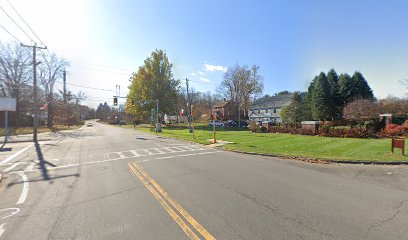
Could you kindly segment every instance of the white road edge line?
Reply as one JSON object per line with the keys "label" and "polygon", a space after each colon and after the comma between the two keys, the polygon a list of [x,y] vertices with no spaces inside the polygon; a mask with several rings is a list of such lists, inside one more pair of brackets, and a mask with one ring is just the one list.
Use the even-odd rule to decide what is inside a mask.
{"label": "white road edge line", "polygon": [[0,226],[0,238],[5,231],[5,228],[3,227],[7,224],[6,223],[2,223]]}
{"label": "white road edge line", "polygon": [[12,160],[21,154],[25,151],[32,146],[34,145],[31,144],[29,145],[15,153],[8,157],[2,161],[1,160],[0,164],[4,164]]}
{"label": "white road edge line", "polygon": [[24,203],[27,197],[29,188],[28,178],[26,174],[23,173],[25,172],[19,172],[19,176],[20,175],[22,179],[24,184],[23,185],[23,189],[19,198],[16,204],[19,205]]}

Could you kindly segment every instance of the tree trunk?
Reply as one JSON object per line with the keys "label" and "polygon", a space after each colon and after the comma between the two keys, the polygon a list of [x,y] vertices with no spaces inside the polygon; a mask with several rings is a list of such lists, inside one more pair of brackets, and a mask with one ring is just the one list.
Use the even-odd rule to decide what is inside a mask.
{"label": "tree trunk", "polygon": [[51,97],[48,103],[47,112],[48,116],[47,119],[47,126],[48,128],[52,128],[53,126],[54,111],[53,106],[53,100]]}

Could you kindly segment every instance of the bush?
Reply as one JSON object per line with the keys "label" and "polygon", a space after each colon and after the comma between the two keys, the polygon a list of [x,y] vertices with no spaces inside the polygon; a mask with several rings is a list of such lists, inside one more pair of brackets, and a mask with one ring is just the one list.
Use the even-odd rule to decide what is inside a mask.
{"label": "bush", "polygon": [[388,125],[387,125],[382,133],[383,136],[389,137],[404,136],[408,136],[408,126],[403,125],[403,126],[395,124],[390,124]]}
{"label": "bush", "polygon": [[381,131],[381,130],[385,128],[385,121],[384,117],[381,121],[377,119],[376,119],[365,121],[361,123],[361,127],[363,127],[369,131],[369,132],[373,133],[377,133]]}
{"label": "bush", "polygon": [[249,127],[250,131],[253,132],[257,132],[257,131],[259,127],[260,126],[256,123],[258,122],[252,121],[251,120]]}
{"label": "bush", "polygon": [[262,126],[259,127],[259,125],[256,131],[258,133],[267,133],[268,131],[266,127]]}
{"label": "bush", "polygon": [[327,127],[321,127],[319,131],[319,136],[328,137],[350,138],[365,138],[373,136],[372,132],[371,132],[365,128],[360,127],[350,128],[343,127],[339,128]]}
{"label": "bush", "polygon": [[273,126],[275,127],[270,127],[269,132],[272,133],[283,133],[292,134],[309,135],[315,135],[311,129],[294,128],[288,127],[283,127]]}

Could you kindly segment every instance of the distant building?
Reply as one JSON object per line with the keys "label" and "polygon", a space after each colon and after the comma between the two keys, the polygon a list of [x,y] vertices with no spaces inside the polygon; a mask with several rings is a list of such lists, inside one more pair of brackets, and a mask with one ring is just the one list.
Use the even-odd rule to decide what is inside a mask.
{"label": "distant building", "polygon": [[282,121],[280,113],[281,109],[290,105],[292,101],[292,94],[286,94],[284,95],[272,96],[254,104],[249,108],[249,117],[250,121],[263,122],[281,123]]}
{"label": "distant building", "polygon": [[215,104],[212,109],[212,114],[216,113],[217,119],[225,121],[226,120],[235,120],[237,117],[236,111],[235,108],[236,108],[235,104],[231,101],[226,101],[224,98],[224,101]]}

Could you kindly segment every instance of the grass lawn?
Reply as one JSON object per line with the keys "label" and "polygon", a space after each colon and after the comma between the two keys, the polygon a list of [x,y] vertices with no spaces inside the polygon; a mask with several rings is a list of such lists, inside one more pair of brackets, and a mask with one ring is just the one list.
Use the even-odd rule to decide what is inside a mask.
{"label": "grass lawn", "polygon": [[[78,125],[70,126],[68,129],[68,126],[64,125],[56,125],[52,128],[48,128],[44,126],[38,128],[38,133],[48,132],[55,131],[69,130],[76,129],[80,128],[82,125]],[[8,131],[9,131],[9,135],[15,135],[28,134],[32,134],[33,132],[33,128],[31,127],[21,127],[19,128],[9,128]],[[4,136],[4,128],[0,128],[0,136]]]}
{"label": "grass lawn", "polygon": [[[334,138],[314,136],[309,136],[269,133],[253,133],[249,131],[235,131],[221,130],[216,133],[217,139],[234,142],[234,144],[228,144],[223,147],[227,149],[276,155],[304,157],[329,160],[364,161],[397,161],[399,162],[408,161],[408,156],[402,156],[398,148],[393,155],[390,151],[391,139],[368,139],[346,138]],[[174,127],[163,128],[163,132],[158,134],[162,136],[191,141],[203,144],[209,144],[208,139],[212,139],[214,133],[207,127],[199,125],[195,132],[196,139],[192,139],[192,134],[188,132],[188,128]],[[149,132],[149,128],[138,128],[139,131]],[[124,126],[129,127],[134,128],[131,126]]]}

